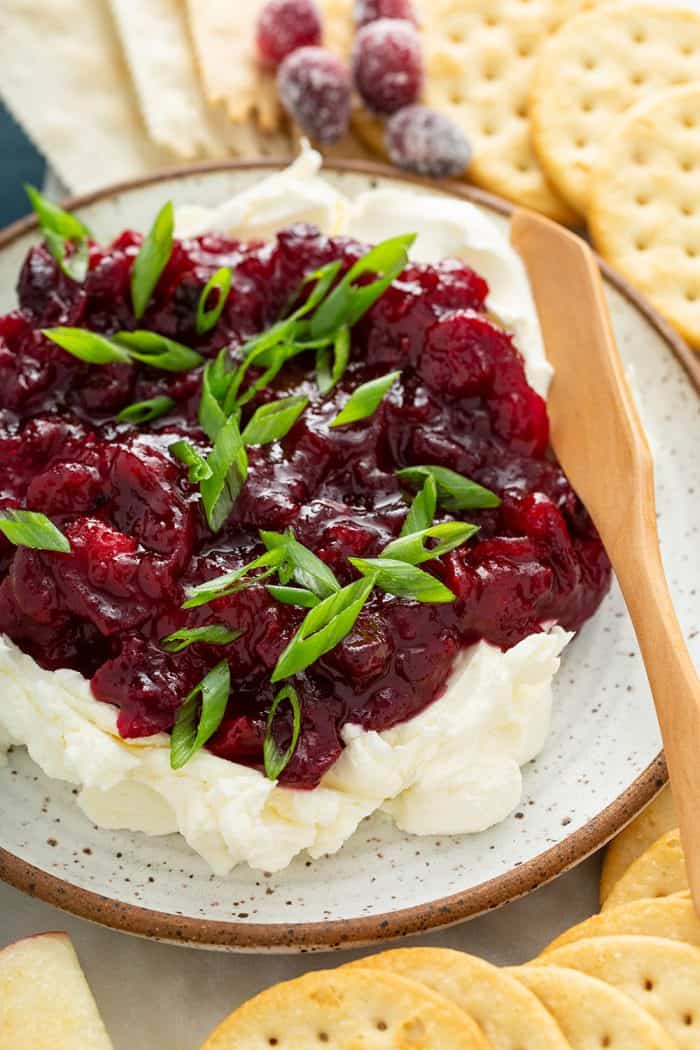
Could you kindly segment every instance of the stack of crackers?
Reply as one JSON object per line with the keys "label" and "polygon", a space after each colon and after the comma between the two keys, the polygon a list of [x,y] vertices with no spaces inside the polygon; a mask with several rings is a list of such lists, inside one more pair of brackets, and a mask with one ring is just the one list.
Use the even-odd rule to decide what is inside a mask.
{"label": "stack of crackers", "polygon": [[317,972],[267,990],[238,1009],[216,1029],[201,1050],[304,1050],[325,1044],[335,1050],[598,1050],[696,1050],[700,1045],[700,923],[690,898],[672,798],[667,790],[608,848],[601,881],[602,913],[565,932],[528,965],[501,970],[471,955],[445,949],[411,948],[388,951],[335,969]]}

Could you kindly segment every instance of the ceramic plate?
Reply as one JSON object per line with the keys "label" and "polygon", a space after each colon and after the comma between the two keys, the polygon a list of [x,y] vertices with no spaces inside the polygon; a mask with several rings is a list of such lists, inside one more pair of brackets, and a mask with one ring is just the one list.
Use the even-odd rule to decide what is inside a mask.
{"label": "ceramic plate", "polygon": [[[475,836],[409,837],[380,815],[367,820],[338,854],[315,862],[299,857],[285,872],[268,876],[241,866],[225,878],[215,877],[179,836],[149,838],[140,834],[97,829],[78,808],[70,785],[44,777],[22,749],[15,750],[0,773],[0,873],[9,882],[73,912],[114,927],[175,942],[253,950],[307,950],[368,943],[455,922],[508,901],[562,872],[606,841],[652,798],[665,779],[658,727],[638,648],[619,591],[614,587],[599,611],[566,650],[556,689],[552,732],[546,750],[524,770],[524,795],[519,810],[496,828]],[[680,619],[695,651],[700,650],[692,563],[698,547],[697,494],[700,489],[700,428],[697,424],[697,367],[690,353],[620,279],[606,270],[606,288],[615,330],[655,455],[660,532],[667,571]],[[202,167],[106,192],[82,201],[80,212],[100,239],[107,240],[127,225],[145,229],[163,200],[214,204],[262,177],[260,165]],[[12,307],[16,277],[25,251],[37,234],[21,223],[0,239],[0,309]],[[349,195],[392,180],[385,170],[349,165],[329,177]],[[470,193],[507,228],[507,207],[480,193]]]}

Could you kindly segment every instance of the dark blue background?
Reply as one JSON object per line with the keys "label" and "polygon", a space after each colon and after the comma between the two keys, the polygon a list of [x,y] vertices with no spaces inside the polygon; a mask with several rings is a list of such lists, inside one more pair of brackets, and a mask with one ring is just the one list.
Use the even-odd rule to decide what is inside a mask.
{"label": "dark blue background", "polygon": [[23,188],[23,182],[29,182],[41,187],[44,178],[45,164],[43,159],[33,147],[0,102],[0,228],[26,214],[30,210]]}

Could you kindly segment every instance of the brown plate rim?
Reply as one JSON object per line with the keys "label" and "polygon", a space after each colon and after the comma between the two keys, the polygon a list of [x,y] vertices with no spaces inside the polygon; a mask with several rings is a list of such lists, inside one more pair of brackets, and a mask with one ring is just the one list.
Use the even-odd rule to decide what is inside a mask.
{"label": "brown plate rim", "polygon": [[[578,864],[612,838],[650,802],[668,780],[664,756],[660,753],[630,786],[592,820],[554,846],[508,872],[456,894],[390,913],[325,922],[268,924],[209,920],[157,911],[111,899],[43,871],[0,847],[0,880],[72,914],[117,930],[151,938],[193,946],[246,951],[305,952],[357,947],[447,927],[523,896]],[[289,162],[289,158],[220,161],[180,166],[118,183],[90,193],[71,197],[66,203],[69,208],[80,208],[116,195],[175,178],[225,171],[274,170]],[[507,217],[515,210],[512,204],[483,190],[448,180],[431,182],[382,165],[361,161],[327,161],[326,169],[416,184],[469,200]],[[602,259],[596,258],[606,281],[622,294],[655,328],[684,367],[693,386],[700,394],[700,361],[641,294]],[[36,218],[31,216],[15,222],[0,233],[0,251],[37,226]]]}

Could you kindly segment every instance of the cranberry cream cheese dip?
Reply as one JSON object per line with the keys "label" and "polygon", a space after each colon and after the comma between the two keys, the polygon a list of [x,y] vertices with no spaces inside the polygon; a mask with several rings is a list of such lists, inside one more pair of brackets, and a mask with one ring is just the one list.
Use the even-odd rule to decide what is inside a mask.
{"label": "cranberry cream cheese dip", "polygon": [[0,747],[23,746],[46,774],[77,785],[77,802],[97,825],[160,834],[179,832],[219,875],[243,862],[265,871],[280,871],[302,850],[315,857],[337,851],[365,817],[381,809],[409,834],[458,834],[482,831],[504,819],[521,800],[521,767],[541,751],[549,733],[553,678],[571,634],[594,612],[610,584],[609,563],[589,518],[549,450],[545,397],[550,373],[524,268],[505,237],[477,206],[420,189],[376,188],[348,198],[324,181],[319,154],[305,146],[296,162],[215,208],[164,206],[146,239],[127,230],[106,248],[37,202],[46,244],[31,250],[19,277],[19,308],[0,320]]}

